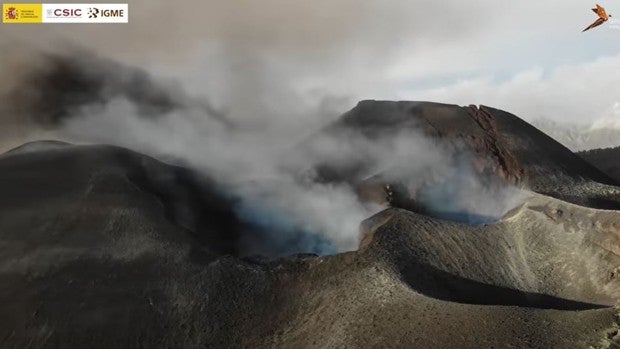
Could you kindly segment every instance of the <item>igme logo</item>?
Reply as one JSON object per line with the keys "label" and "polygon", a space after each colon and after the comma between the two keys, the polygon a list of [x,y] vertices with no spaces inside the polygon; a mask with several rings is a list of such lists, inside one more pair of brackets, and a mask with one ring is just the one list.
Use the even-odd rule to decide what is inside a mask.
{"label": "igme logo", "polygon": [[125,13],[123,9],[109,9],[101,10],[95,7],[93,7],[88,9],[88,18],[115,18],[113,17],[121,18],[125,16]]}
{"label": "igme logo", "polygon": [[92,8],[88,8],[88,18],[98,18],[98,17],[100,10],[98,8],[90,7]]}

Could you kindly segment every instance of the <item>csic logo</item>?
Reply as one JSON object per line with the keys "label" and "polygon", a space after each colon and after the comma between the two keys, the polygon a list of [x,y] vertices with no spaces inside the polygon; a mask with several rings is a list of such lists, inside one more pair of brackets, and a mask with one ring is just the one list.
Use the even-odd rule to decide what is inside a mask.
{"label": "csic logo", "polygon": [[100,12],[101,11],[97,8],[91,7],[93,8],[88,8],[88,13],[87,11],[88,17],[89,18],[98,18],[98,16]]}
{"label": "csic logo", "polygon": [[18,10],[14,7],[10,7],[6,10],[5,17],[6,19],[11,20],[15,20],[19,19],[19,17]]}
{"label": "csic logo", "polygon": [[80,9],[74,9],[59,8],[55,9],[47,9],[47,15],[52,18],[60,18],[65,17],[74,18],[78,18],[82,16],[82,10]]}

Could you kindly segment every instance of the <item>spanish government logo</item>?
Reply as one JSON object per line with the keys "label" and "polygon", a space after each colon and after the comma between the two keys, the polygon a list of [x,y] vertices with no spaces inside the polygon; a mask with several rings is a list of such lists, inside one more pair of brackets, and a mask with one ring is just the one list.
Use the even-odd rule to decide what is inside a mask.
{"label": "spanish government logo", "polygon": [[2,22],[11,24],[30,23],[42,23],[42,4],[30,4],[21,3],[17,4],[2,4],[2,11],[3,15]]}
{"label": "spanish government logo", "polygon": [[19,17],[18,10],[14,7],[8,7],[10,8],[6,9],[5,15],[5,19],[8,20],[15,20],[19,19]]}

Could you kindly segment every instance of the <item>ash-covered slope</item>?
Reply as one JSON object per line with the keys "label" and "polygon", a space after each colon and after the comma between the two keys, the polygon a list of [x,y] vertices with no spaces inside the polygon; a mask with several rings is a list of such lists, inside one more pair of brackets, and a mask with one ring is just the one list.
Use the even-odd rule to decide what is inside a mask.
{"label": "ash-covered slope", "polygon": [[618,182],[620,182],[620,147],[615,148],[595,149],[578,153],[580,156],[598,168],[605,173]]}
{"label": "ash-covered slope", "polygon": [[[327,131],[339,135],[360,132],[371,142],[358,143],[373,148],[376,140],[412,127],[425,137],[466,145],[465,154],[472,150],[476,156],[459,158],[472,161],[483,179],[498,178],[507,183],[523,183],[537,190],[593,206],[588,208],[530,191],[520,205],[493,223],[468,225],[392,207],[362,222],[360,250],[326,257],[299,255],[271,261],[240,258],[239,239],[253,232],[234,216],[234,202],[221,186],[182,168],[168,165],[126,149],[106,146],[75,146],[59,143],[32,143],[0,156],[0,347],[208,347],[339,348],[343,347],[446,348],[514,347],[521,348],[620,348],[620,317],[614,306],[620,298],[620,213],[596,209],[599,196],[614,202],[614,180],[515,117],[502,112],[428,103],[400,102],[364,102]],[[337,163],[323,164],[323,180],[368,181],[359,174],[373,157],[363,153],[356,166],[337,167]],[[395,171],[392,167],[369,169],[379,176]],[[404,147],[407,153],[420,149]]]}
{"label": "ash-covered slope", "polygon": [[365,236],[360,251],[327,257],[300,256],[258,264],[237,259],[229,245],[230,221],[213,221],[226,214],[227,202],[201,184],[204,205],[188,204],[188,209],[202,208],[203,224],[214,224],[209,229],[193,230],[180,227],[178,216],[166,212],[181,199],[168,193],[183,192],[192,180],[171,167],[127,150],[111,147],[34,144],[0,157],[0,192],[2,196],[0,215],[0,325],[2,347],[171,347],[387,347],[468,348],[512,346],[538,348],[610,347],[618,331],[617,311],[608,307],[617,295],[617,277],[612,267],[617,264],[617,216],[539,197],[499,224],[478,228],[439,220],[397,209],[389,209],[363,223]]}
{"label": "ash-covered slope", "polygon": [[[401,268],[405,276],[410,275],[412,284],[420,284],[419,274],[428,269],[445,274],[446,286],[432,291],[439,299],[443,293],[453,301],[456,293],[462,294],[462,302],[507,304],[512,295],[507,289],[504,300],[494,300],[487,292],[473,292],[452,278],[456,276],[479,283],[478,287],[493,285],[530,294],[527,298],[514,298],[515,304],[534,305],[538,303],[536,294],[593,304],[614,305],[620,298],[620,216],[619,212],[590,209],[532,193],[525,204],[511,212],[500,221],[491,225],[474,226],[453,222],[440,221],[404,210],[389,209],[366,221],[366,229],[362,244],[365,249],[380,244],[381,248],[391,252],[389,257]],[[538,306],[543,307],[555,303],[546,297],[542,297]],[[570,307],[569,302],[564,302],[565,306]],[[375,221],[381,223],[377,228]]]}
{"label": "ash-covered slope", "polygon": [[[265,298],[264,291],[272,282],[270,275],[220,257],[235,254],[239,228],[229,205],[208,182],[185,169],[166,165],[146,156],[124,149],[106,146],[77,146],[47,142],[27,144],[0,157],[0,341],[3,348],[38,347],[190,347],[204,344],[235,343],[234,332],[250,332],[257,323],[250,318],[262,319],[269,315],[262,311],[274,306],[271,293]],[[220,308],[216,304],[227,303],[247,308],[238,318],[233,309]],[[210,316],[200,315],[207,308]]]}
{"label": "ash-covered slope", "polygon": [[[0,203],[0,210],[8,219],[2,220],[3,228],[29,231],[39,227],[42,222],[55,221],[58,214],[66,221],[83,221],[97,231],[105,230],[110,221],[129,215],[132,221],[149,221],[150,217],[157,217],[158,221],[174,223],[195,233],[191,237],[207,244],[214,255],[234,253],[240,229],[231,209],[232,202],[225,200],[212,182],[184,168],[166,165],[152,158],[122,148],[107,146],[77,146],[55,141],[27,143],[7,153],[0,157],[0,183],[3,199]],[[57,227],[59,231],[67,233],[72,229],[72,225]],[[90,211],[80,203],[90,203],[93,199],[92,205],[98,210]],[[145,214],[150,214],[149,219],[144,218]],[[32,210],[22,209],[24,205]],[[48,234],[44,229],[40,234]]]}

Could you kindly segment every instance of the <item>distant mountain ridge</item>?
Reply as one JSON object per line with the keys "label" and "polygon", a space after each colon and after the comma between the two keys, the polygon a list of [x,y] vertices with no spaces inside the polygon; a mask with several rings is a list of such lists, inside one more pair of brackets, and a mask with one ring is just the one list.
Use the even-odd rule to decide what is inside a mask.
{"label": "distant mountain ridge", "polygon": [[531,122],[531,124],[547,134],[573,151],[584,151],[594,149],[613,147],[620,146],[620,128],[612,126],[604,127],[594,127],[594,125],[582,125],[559,122],[547,119],[538,119]]}

